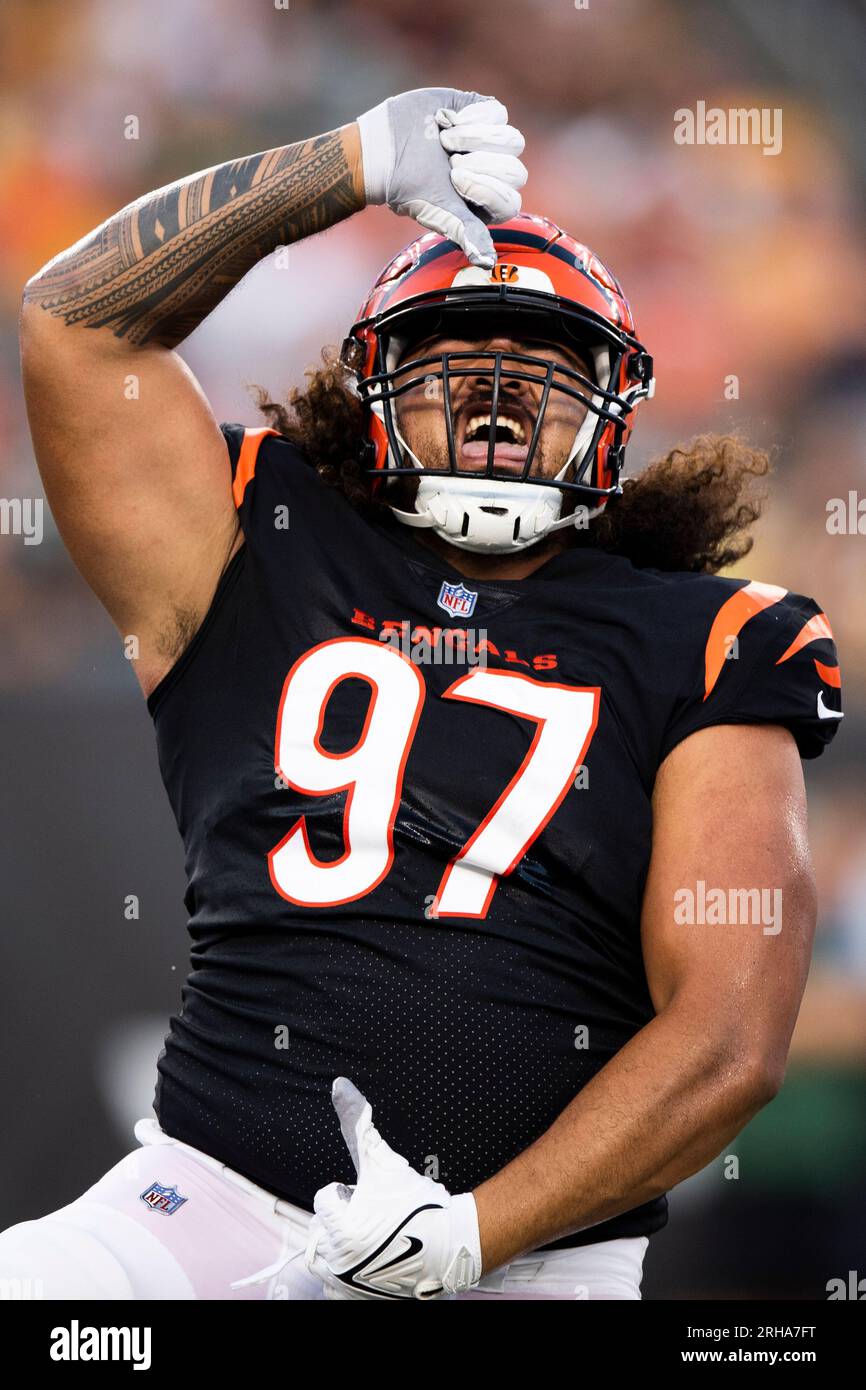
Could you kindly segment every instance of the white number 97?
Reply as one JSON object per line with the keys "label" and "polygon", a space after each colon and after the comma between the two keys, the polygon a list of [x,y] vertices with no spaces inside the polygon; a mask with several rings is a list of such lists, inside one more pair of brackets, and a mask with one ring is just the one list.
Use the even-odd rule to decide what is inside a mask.
{"label": "white number 97", "polygon": [[[326,907],[354,901],[372,891],[390,871],[394,856],[393,834],[406,765],[425,697],[425,686],[418,668],[398,652],[371,639],[345,637],[322,643],[300,658],[285,680],[277,722],[275,767],[286,784],[308,795],[321,797],[346,792],[342,855],[330,861],[320,861],[312,851],[303,815],[268,856],[273,887],[286,899],[301,906]],[[571,687],[505,671],[476,669],[454,682],[441,698],[467,701],[534,722],[537,728],[522,762],[489,812],[442,874],[431,916],[485,918],[500,877],[511,873],[568,793],[595,731],[600,691],[597,687]],[[368,682],[371,696],[364,724],[354,748],[340,754],[328,752],[320,743],[327,705],[338,683],[352,678]]]}

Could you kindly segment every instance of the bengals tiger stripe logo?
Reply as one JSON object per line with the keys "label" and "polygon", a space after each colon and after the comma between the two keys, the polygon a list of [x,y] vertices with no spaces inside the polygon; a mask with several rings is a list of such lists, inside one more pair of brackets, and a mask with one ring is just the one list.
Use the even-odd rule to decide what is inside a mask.
{"label": "bengals tiger stripe logo", "polygon": [[498,263],[491,269],[490,276],[490,280],[495,283],[512,283],[518,280],[519,276],[519,270],[517,265],[506,263]]}

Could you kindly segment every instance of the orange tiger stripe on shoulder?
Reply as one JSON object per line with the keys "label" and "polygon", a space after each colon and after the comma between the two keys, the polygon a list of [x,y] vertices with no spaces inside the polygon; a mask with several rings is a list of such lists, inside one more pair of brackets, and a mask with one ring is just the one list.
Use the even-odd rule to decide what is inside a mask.
{"label": "orange tiger stripe on shoulder", "polygon": [[820,679],[826,684],[832,687],[841,689],[841,674],[839,666],[828,666],[813,658],[815,667]]}
{"label": "orange tiger stripe on shoulder", "polygon": [[713,622],[707,642],[705,654],[705,700],[709,697],[721,673],[730,648],[731,641],[736,638],[743,627],[753,616],[784,598],[788,591],[778,586],[752,581],[729,597],[722,605]]}
{"label": "orange tiger stripe on shoulder", "polygon": [[258,427],[245,429],[234,478],[232,490],[236,508],[240,508],[247,485],[254,476],[259,449],[265,438],[270,435],[277,436],[279,432],[269,427]]}
{"label": "orange tiger stripe on shoulder", "polygon": [[829,621],[823,612],[815,615],[806,622],[798,634],[776,664],[781,664],[811,642],[824,638],[832,639],[833,636]]}

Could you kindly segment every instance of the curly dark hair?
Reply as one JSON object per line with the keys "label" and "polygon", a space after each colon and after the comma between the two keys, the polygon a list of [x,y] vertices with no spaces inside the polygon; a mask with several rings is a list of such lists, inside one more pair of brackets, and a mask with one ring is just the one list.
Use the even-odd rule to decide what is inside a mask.
{"label": "curly dark hair", "polygon": [[[587,536],[596,547],[628,557],[635,566],[664,570],[715,573],[745,556],[754,544],[749,531],[762,512],[767,490],[758,482],[770,472],[769,455],[731,434],[702,434],[651,463],[638,477],[623,480],[622,496],[611,498],[602,514],[589,524]],[[374,514],[385,505],[371,497],[371,480],[358,463],[358,445],[366,430],[363,407],[351,389],[335,348],[326,348],[322,355],[322,366],[308,370],[306,388],[294,387],[285,403],[274,402],[263,388],[255,388],[256,402],[269,424],[303,452],[325,482],[339,489],[358,508]]]}

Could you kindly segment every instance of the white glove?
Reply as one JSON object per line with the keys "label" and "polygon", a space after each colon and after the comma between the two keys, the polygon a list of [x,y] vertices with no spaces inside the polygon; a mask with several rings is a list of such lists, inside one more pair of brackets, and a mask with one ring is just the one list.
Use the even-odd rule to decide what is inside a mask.
{"label": "white glove", "polygon": [[328,1299],[429,1299],[463,1291],[475,1285],[481,1277],[482,1265],[476,1206],[471,1193],[452,1197],[445,1187],[411,1168],[406,1159],[394,1152],[373,1127],[371,1106],[349,1079],[337,1077],[332,1088],[332,1100],[357,1173],[356,1186],[333,1183],[316,1192],[306,1255],[307,1267],[322,1279]]}
{"label": "white glove", "polygon": [[473,264],[490,267],[496,262],[496,252],[484,222],[503,222],[521,211],[520,192],[528,173],[518,157],[524,149],[523,135],[508,123],[507,109],[495,99],[453,89],[428,88],[410,91],[391,98],[358,118],[367,204],[388,204],[397,214],[404,214],[459,245]]}

